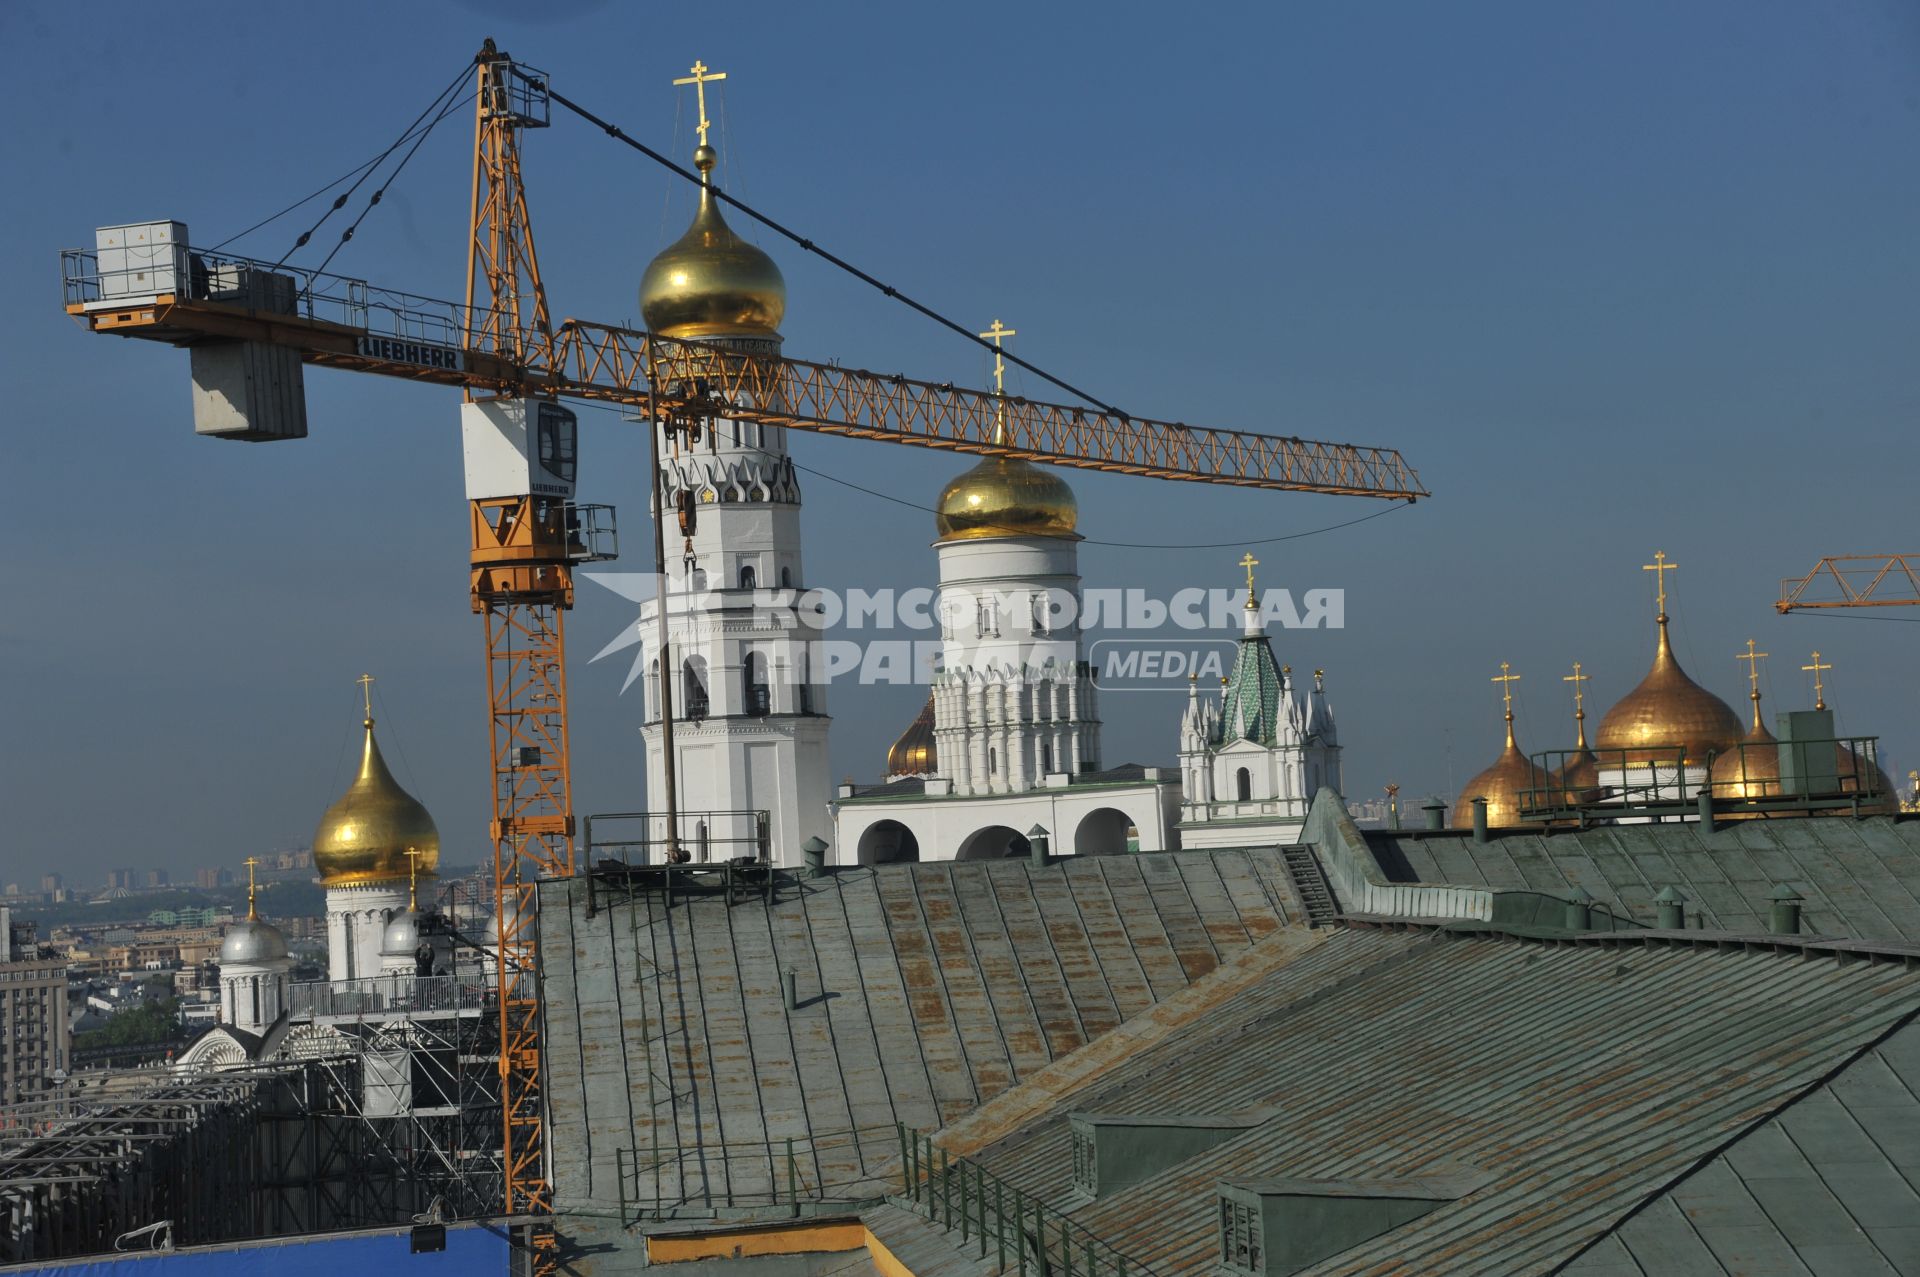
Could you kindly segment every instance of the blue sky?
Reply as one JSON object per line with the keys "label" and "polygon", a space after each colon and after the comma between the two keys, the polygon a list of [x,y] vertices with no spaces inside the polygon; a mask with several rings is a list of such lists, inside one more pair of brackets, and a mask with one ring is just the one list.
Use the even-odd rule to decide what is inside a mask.
{"label": "blue sky", "polygon": [[[1568,665],[1586,664],[1594,718],[1641,677],[1652,650],[1651,552],[1672,556],[1676,648],[1690,672],[1744,713],[1743,642],[1760,640],[1770,710],[1810,705],[1806,653],[1821,649],[1843,731],[1878,734],[1897,773],[1920,764],[1910,615],[1776,617],[1777,582],[1829,553],[1915,550],[1913,424],[1920,405],[1915,298],[1920,296],[1920,10],[1900,1],[1699,3],[1022,6],[437,4],[86,6],[7,4],[0,25],[17,71],[0,247],[14,550],[4,558],[6,880],[129,865],[232,863],[260,847],[301,844],[346,778],[362,669],[376,673],[389,757],[438,818],[451,861],[482,856],[487,813],[481,635],[467,608],[455,394],[322,370],[308,375],[311,439],[246,446],[193,438],[183,353],[84,334],[58,311],[57,252],[111,222],[176,217],[204,244],[221,240],[381,150],[489,34],[581,102],[678,154],[690,147],[691,109],[668,83],[697,57],[722,70],[723,178],[731,190],[962,321],[1007,320],[1024,355],[1140,415],[1400,448],[1435,495],[1411,510],[1256,551],[1271,585],[1347,590],[1347,629],[1282,636],[1281,659],[1328,670],[1352,795],[1456,789],[1499,745],[1498,661],[1514,664],[1523,747],[1569,744]],[[556,314],[634,320],[639,272],[691,213],[686,189],[576,121],[563,119],[525,145],[532,216]],[[411,291],[452,297],[463,283],[469,133],[462,118],[436,132],[333,269]],[[982,354],[762,234],[787,274],[789,353],[982,385]],[[1183,543],[1255,541],[1349,521],[1371,504],[1073,474],[1089,538]],[[589,588],[571,619],[578,811],[631,809],[641,801],[638,705],[621,662],[586,662],[629,618],[620,599]],[[933,580],[930,517],[806,475],[806,560],[815,583],[911,586]],[[961,463],[933,452],[803,437],[795,457],[814,470],[927,503]],[[629,567],[644,563],[644,452],[632,428],[590,412],[582,497],[620,506]],[[1240,551],[1088,547],[1080,560],[1089,586],[1232,586]],[[884,746],[917,709],[914,688],[835,688],[834,773],[874,777]],[[1108,696],[1108,760],[1172,761],[1179,697]],[[290,217],[236,246],[277,258],[301,227]]]}

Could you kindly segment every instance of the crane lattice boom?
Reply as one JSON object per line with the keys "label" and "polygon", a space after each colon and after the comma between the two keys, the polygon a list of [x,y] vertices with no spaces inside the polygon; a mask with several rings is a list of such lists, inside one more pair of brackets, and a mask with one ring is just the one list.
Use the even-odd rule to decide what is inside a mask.
{"label": "crane lattice boom", "polygon": [[[1847,555],[1823,557],[1805,577],[1784,579],[1776,608],[1782,615],[1796,610],[1920,605],[1920,555]],[[1827,597],[1817,592],[1828,586],[1838,597]]]}

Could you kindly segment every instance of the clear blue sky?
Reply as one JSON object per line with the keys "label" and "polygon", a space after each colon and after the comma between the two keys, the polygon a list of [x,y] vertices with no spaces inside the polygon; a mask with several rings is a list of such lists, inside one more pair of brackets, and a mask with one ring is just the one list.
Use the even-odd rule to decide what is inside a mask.
{"label": "clear blue sky", "polygon": [[[1675,643],[1690,672],[1744,712],[1743,640],[1767,650],[1770,709],[1810,704],[1805,653],[1821,648],[1844,732],[1877,733],[1898,774],[1919,763],[1912,616],[1776,618],[1777,581],[1828,553],[1918,550],[1913,437],[1920,400],[1920,11],[1905,0],[1790,2],[944,6],[579,4],[5,5],[0,22],[15,74],[0,207],[11,549],[4,557],[5,826],[0,881],[129,865],[231,863],[264,846],[301,844],[346,777],[362,669],[376,673],[390,758],[439,820],[451,861],[483,855],[487,811],[480,627],[466,605],[464,519],[452,392],[310,371],[310,440],[249,446],[193,438],[183,353],[86,335],[60,313],[56,254],[106,223],[172,216],[214,243],[379,151],[488,36],[645,139],[687,150],[691,109],[668,84],[697,57],[730,74],[720,97],[729,188],[960,318],[1013,324],[1024,355],[1142,415],[1401,448],[1435,497],[1355,528],[1258,550],[1270,584],[1348,590],[1348,629],[1285,638],[1282,659],[1327,668],[1353,795],[1454,788],[1498,750],[1497,662],[1514,663],[1523,746],[1569,743],[1568,663],[1586,663],[1596,715],[1640,678],[1651,652],[1651,551],[1676,559]],[[527,141],[532,213],[557,314],[634,319],[639,272],[689,216],[688,193],[575,120]],[[469,133],[458,119],[433,137],[334,268],[413,292],[454,296],[462,283]],[[980,353],[761,235],[788,275],[790,353],[981,384]],[[1368,503],[1072,475],[1092,538],[1211,543],[1278,536],[1369,514]],[[587,588],[571,621],[578,810],[630,809],[641,801],[637,697],[617,695],[624,664],[585,662],[629,617],[614,596]],[[928,517],[807,477],[808,574],[820,584],[917,585],[933,580]],[[620,506],[630,566],[645,562],[643,452],[631,428],[590,413],[583,497]],[[803,437],[801,463],[926,502],[961,463],[920,451]],[[835,688],[834,773],[868,777],[919,699],[910,688]],[[1089,544],[1081,561],[1088,585],[1233,585],[1239,550],[1131,552]],[[1107,697],[1109,760],[1172,761],[1179,698]],[[290,218],[244,244],[276,258],[298,230]]]}

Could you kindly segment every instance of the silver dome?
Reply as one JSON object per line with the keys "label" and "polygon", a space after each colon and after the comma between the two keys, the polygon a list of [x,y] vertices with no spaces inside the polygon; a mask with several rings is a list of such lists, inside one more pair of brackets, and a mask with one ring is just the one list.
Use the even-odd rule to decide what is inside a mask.
{"label": "silver dome", "polygon": [[394,914],[384,929],[380,951],[384,955],[413,955],[420,941],[419,927],[420,913],[413,911],[402,911]]}
{"label": "silver dome", "polygon": [[276,927],[266,922],[249,919],[233,924],[228,930],[221,947],[219,960],[222,965],[233,963],[262,963],[288,957],[288,950],[284,934]]}

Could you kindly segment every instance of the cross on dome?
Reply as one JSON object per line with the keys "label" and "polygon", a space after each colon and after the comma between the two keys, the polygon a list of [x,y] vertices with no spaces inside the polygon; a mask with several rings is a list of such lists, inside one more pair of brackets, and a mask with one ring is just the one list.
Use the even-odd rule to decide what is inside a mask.
{"label": "cross on dome", "polygon": [[[728,73],[713,72],[699,59],[690,68],[691,75],[671,81],[676,88],[692,84],[696,89],[698,120],[696,127],[700,147],[705,148],[708,144],[708,134],[711,124],[707,114],[704,89],[707,83],[725,80]],[[706,172],[703,168],[703,179]]]}
{"label": "cross on dome", "polygon": [[1664,582],[1664,572],[1671,570],[1677,570],[1678,564],[1667,563],[1664,551],[1656,551],[1654,556],[1655,560],[1654,564],[1643,565],[1643,570],[1655,571],[1657,579],[1657,596],[1658,618],[1663,624],[1667,618],[1665,601],[1667,597]]}
{"label": "cross on dome", "polygon": [[1818,649],[1811,652],[1812,664],[1802,666],[1802,671],[1813,672],[1816,695],[1815,710],[1823,710],[1827,708],[1824,702],[1824,685],[1822,679],[1822,671],[1831,671],[1833,667],[1830,663],[1822,664]]}

